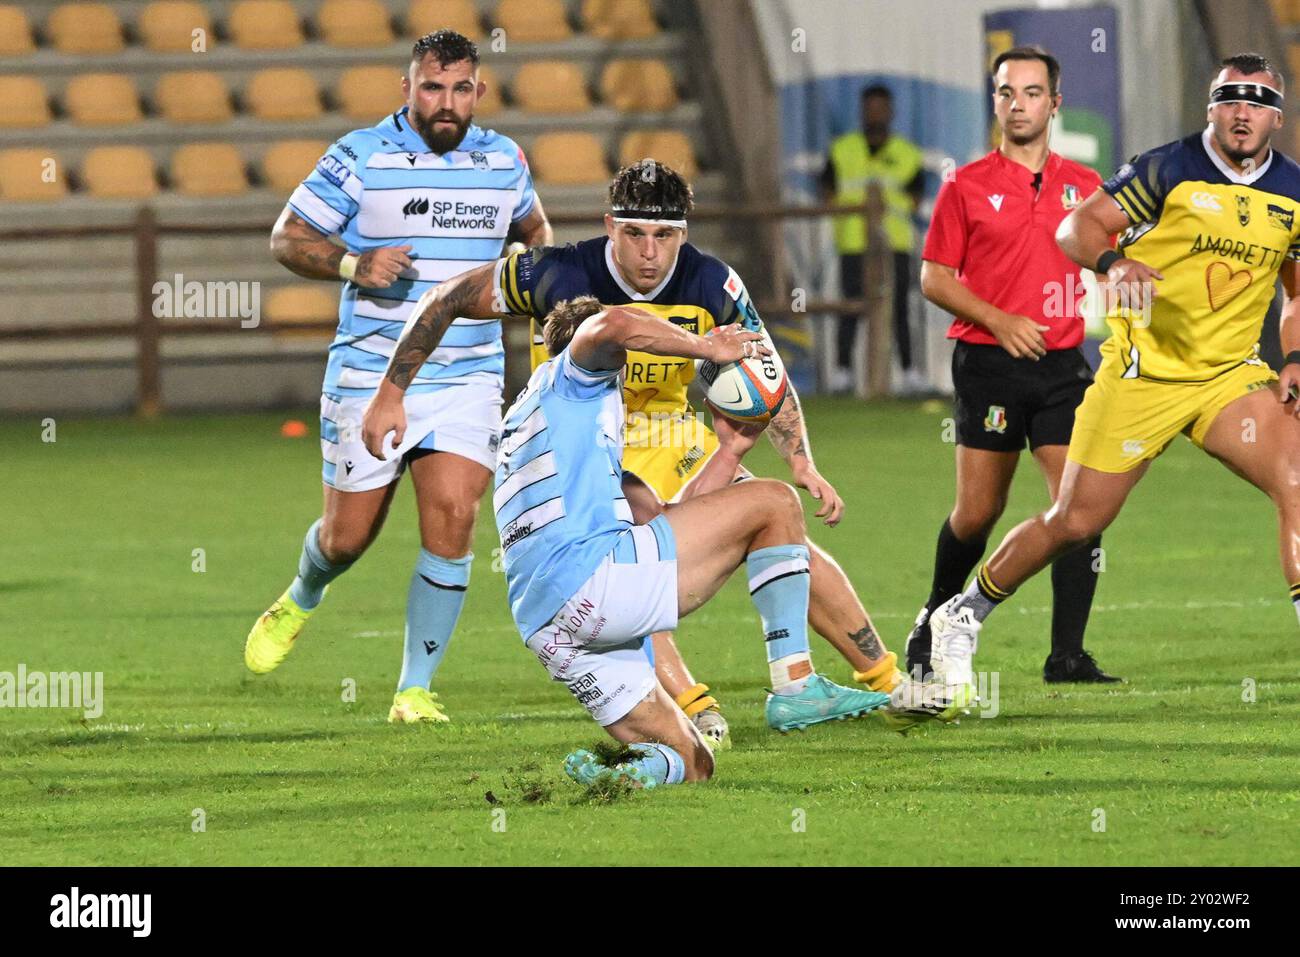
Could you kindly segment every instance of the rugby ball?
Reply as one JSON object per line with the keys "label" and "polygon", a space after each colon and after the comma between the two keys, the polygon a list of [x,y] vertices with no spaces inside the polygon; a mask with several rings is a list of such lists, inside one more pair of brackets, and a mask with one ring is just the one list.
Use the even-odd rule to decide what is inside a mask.
{"label": "rugby ball", "polygon": [[759,328],[763,338],[762,343],[772,351],[770,355],[739,360],[719,366],[709,360],[697,360],[696,367],[698,376],[705,389],[706,397],[716,410],[733,420],[749,423],[766,423],[778,412],[788,391],[788,380],[785,368],[764,326]]}

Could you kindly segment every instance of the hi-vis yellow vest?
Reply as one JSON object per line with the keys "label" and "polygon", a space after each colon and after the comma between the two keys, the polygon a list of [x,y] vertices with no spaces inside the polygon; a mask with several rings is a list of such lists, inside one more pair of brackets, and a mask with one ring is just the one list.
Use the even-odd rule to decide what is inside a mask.
{"label": "hi-vis yellow vest", "polygon": [[[891,248],[898,252],[911,252],[913,247],[912,200],[905,188],[922,169],[922,153],[918,147],[902,137],[891,135],[881,149],[873,155],[869,151],[864,134],[859,131],[842,135],[831,142],[830,157],[835,173],[837,205],[860,205],[866,201],[868,183],[880,183],[886,207],[884,229]],[[834,234],[837,251],[842,254],[862,253],[866,247],[866,231],[863,216],[839,216],[834,219]]]}

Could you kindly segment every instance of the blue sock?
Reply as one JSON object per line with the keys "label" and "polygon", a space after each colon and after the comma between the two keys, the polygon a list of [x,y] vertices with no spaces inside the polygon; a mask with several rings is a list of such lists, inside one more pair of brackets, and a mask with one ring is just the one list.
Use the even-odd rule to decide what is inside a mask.
{"label": "blue sock", "polygon": [[411,581],[408,598],[403,663],[398,683],[398,691],[414,687],[428,687],[445,654],[465,600],[473,557],[472,553],[458,559],[444,559],[422,548]]}
{"label": "blue sock", "polygon": [[319,549],[318,533],[323,521],[319,518],[307,531],[299,561],[299,571],[289,590],[290,597],[304,610],[312,610],[319,604],[329,583],[349,569],[353,563],[334,564],[329,561]]}
{"label": "blue sock", "polygon": [[765,636],[772,689],[776,694],[798,694],[813,673],[807,633],[807,620],[810,584],[809,573],[809,552],[806,546],[793,544],[757,549],[747,556],[747,572],[751,597],[760,615]]}
{"label": "blue sock", "polygon": [[678,784],[684,782],[685,768],[684,761],[680,754],[670,747],[659,743],[635,743],[630,748],[641,752],[643,757],[624,763],[629,766],[636,767],[655,780],[657,785],[665,785]]}

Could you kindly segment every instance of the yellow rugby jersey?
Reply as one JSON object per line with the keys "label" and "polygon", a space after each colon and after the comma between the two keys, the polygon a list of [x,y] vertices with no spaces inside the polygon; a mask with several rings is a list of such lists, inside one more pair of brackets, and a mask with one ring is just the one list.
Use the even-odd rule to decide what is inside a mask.
{"label": "yellow rugby jersey", "polygon": [[[562,247],[538,247],[516,253],[504,259],[495,279],[508,314],[532,317],[532,368],[550,359],[541,338],[541,322],[557,302],[590,294],[606,305],[636,305],[696,334],[704,335],[717,326],[740,321],[755,329],[761,322],[740,279],[725,263],[684,242],[670,275],[648,295],[637,294],[621,277],[613,260],[608,238],[601,237]],[[628,424],[626,437],[628,446],[643,445],[648,437],[639,433],[658,417],[689,419],[694,417],[686,392],[695,375],[694,360],[630,352],[623,385]]]}
{"label": "yellow rugby jersey", "polygon": [[1185,382],[1208,381],[1255,356],[1263,320],[1274,293],[1278,270],[1284,261],[1300,257],[1300,166],[1274,148],[1261,166],[1248,177],[1235,172],[1212,150],[1210,129],[1140,155],[1101,186],[1124,210],[1132,225],[1120,238],[1120,252],[1160,271],[1164,279],[1155,281],[1157,297],[1146,315],[1114,306],[1107,320],[1114,334],[1103,346],[1103,355],[1123,363],[1123,377]]}

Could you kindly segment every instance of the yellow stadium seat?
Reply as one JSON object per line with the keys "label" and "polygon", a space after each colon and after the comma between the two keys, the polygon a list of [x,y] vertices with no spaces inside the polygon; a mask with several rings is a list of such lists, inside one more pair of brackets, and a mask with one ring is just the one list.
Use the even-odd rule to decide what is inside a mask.
{"label": "yellow stadium seat", "polygon": [[0,56],[14,56],[23,55],[33,52],[35,48],[30,23],[25,12],[21,7],[6,4],[0,6]]}
{"label": "yellow stadium seat", "polygon": [[610,178],[601,143],[593,134],[579,132],[565,133],[549,133],[538,136],[529,152],[529,161],[534,174],[540,182],[553,185],[580,185],[604,183]]}
{"label": "yellow stadium seat", "polygon": [[141,148],[130,146],[105,146],[91,149],[82,161],[81,177],[87,189],[92,196],[103,198],[140,199],[151,197],[159,190],[153,161],[148,152]]}
{"label": "yellow stadium seat", "polygon": [[0,77],[0,129],[35,128],[48,125],[51,120],[47,92],[41,80],[32,76],[10,75]]}
{"label": "yellow stadium seat", "polygon": [[236,46],[248,49],[285,49],[300,46],[303,42],[301,23],[293,5],[286,0],[240,0],[231,11],[228,22],[230,34]]}
{"label": "yellow stadium seat", "polygon": [[271,188],[281,192],[292,192],[310,172],[329,147],[329,142],[321,140],[288,140],[277,143],[267,150],[260,165],[263,177]]}
{"label": "yellow stadium seat", "polygon": [[87,54],[117,52],[123,48],[122,26],[114,10],[105,3],[67,3],[56,8],[50,15],[46,25],[46,30],[54,47],[62,53]]}
{"label": "yellow stadium seat", "polygon": [[317,14],[316,21],[319,33],[327,44],[337,47],[354,48],[386,46],[392,43],[394,38],[390,26],[387,9],[379,0],[326,0]]}
{"label": "yellow stadium seat", "polygon": [[1271,0],[1271,5],[1279,26],[1286,27],[1300,24],[1300,0]]}
{"label": "yellow stadium seat", "polygon": [[442,29],[453,30],[474,41],[481,40],[484,36],[477,8],[473,0],[411,0],[405,18],[407,33],[412,37],[418,37]]}
{"label": "yellow stadium seat", "polygon": [[211,21],[205,8],[199,3],[188,0],[155,0],[142,11],[138,22],[140,33],[147,48],[155,52],[188,52],[194,50],[195,30],[203,30],[204,49],[211,49],[213,41]]}
{"label": "yellow stadium seat", "polygon": [[0,200],[21,201],[57,200],[67,194],[65,170],[57,155],[46,149],[31,148],[0,151]]}
{"label": "yellow stadium seat", "polygon": [[187,196],[212,197],[239,195],[247,190],[247,180],[243,161],[235,146],[228,143],[191,143],[179,147],[171,156],[170,177],[174,191]]}
{"label": "yellow stadium seat", "polygon": [[175,123],[217,123],[229,121],[232,115],[229,92],[223,79],[218,73],[207,71],[180,71],[163,74],[158,80],[154,97],[156,109],[169,121]]}
{"label": "yellow stadium seat", "polygon": [[312,74],[301,68],[272,68],[259,71],[253,76],[244,92],[245,105],[257,118],[269,120],[300,120],[316,118],[322,112],[319,89]]}
{"label": "yellow stadium seat", "polygon": [[567,21],[562,0],[501,0],[495,11],[495,23],[504,30],[507,43],[553,42],[567,39],[572,36],[572,31]]}
{"label": "yellow stadium seat", "polygon": [[501,85],[495,73],[489,66],[481,63],[479,69],[479,80],[486,84],[486,92],[478,101],[475,108],[475,117],[485,117],[493,115],[504,109],[501,97]]}
{"label": "yellow stadium seat", "polygon": [[687,178],[694,176],[698,169],[693,149],[689,140],[681,131],[671,130],[630,131],[622,139],[619,149],[619,161],[621,166],[633,165],[648,157],[667,165]]}
{"label": "yellow stadium seat", "polygon": [[397,68],[389,66],[351,67],[341,75],[336,90],[336,96],[343,113],[351,119],[376,121],[384,115],[400,108],[403,104],[401,81],[402,74]]}
{"label": "yellow stadium seat", "polygon": [[609,62],[602,72],[600,83],[601,96],[604,102],[622,112],[669,111],[678,104],[675,85],[670,69],[661,59],[618,59]]}
{"label": "yellow stadium seat", "polygon": [[95,73],[78,75],[69,80],[63,96],[64,107],[72,121],[80,125],[120,125],[138,122],[142,119],[138,95],[133,78],[124,74],[103,74]]}
{"label": "yellow stadium seat", "polygon": [[655,36],[659,32],[649,0],[583,0],[581,16],[585,31],[600,39],[607,40],[620,40],[643,39]]}
{"label": "yellow stadium seat", "polygon": [[1300,75],[1296,73],[1297,68],[1300,68],[1300,43],[1292,42],[1287,45],[1287,56],[1289,71],[1288,75],[1294,77]]}
{"label": "yellow stadium seat", "polygon": [[523,109],[538,113],[577,113],[587,111],[592,107],[586,88],[586,80],[582,70],[572,62],[556,60],[533,60],[522,65],[515,75],[511,88],[514,101]]}
{"label": "yellow stadium seat", "polygon": [[[338,319],[338,295],[324,283],[284,286],[274,290],[268,295],[264,310],[266,320],[277,338],[332,338]],[[276,325],[289,322],[304,322],[319,323],[320,329],[275,330]]]}

